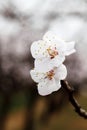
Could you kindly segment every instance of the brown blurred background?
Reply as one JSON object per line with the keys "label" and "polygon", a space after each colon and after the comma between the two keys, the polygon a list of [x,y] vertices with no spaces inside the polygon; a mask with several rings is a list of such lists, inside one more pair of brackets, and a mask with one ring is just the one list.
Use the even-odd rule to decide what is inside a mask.
{"label": "brown blurred background", "polygon": [[30,53],[30,46],[33,41],[41,39],[44,33],[49,30],[55,31],[59,36],[67,41],[76,40],[76,47],[77,53],[66,58],[65,64],[68,70],[68,74],[67,79],[71,86],[75,87],[75,95],[78,100],[85,109],[87,109],[87,101],[86,103],[87,97],[87,35],[86,37],[87,31],[87,0],[31,0],[33,1],[27,0],[0,0],[0,130],[66,130],[87,130],[87,120],[80,117],[75,113],[73,108],[69,102],[67,93],[62,88],[57,92],[51,94],[51,95],[43,97],[38,95],[36,84],[32,80],[30,76],[29,72],[33,67],[33,59]]}

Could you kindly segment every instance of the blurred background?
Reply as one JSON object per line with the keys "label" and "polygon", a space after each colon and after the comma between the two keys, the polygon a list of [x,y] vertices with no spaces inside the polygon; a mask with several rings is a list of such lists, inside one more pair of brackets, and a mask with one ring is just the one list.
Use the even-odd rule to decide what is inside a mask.
{"label": "blurred background", "polygon": [[79,116],[74,112],[74,108],[71,105],[68,100],[68,96],[65,90],[61,89],[57,92],[51,94],[51,95],[43,97],[38,95],[36,84],[32,80],[30,76],[29,72],[33,67],[33,59],[30,53],[30,47],[33,41],[41,39],[44,33],[49,30],[55,31],[59,36],[61,38],[67,41],[72,41],[72,40],[76,41],[76,48],[77,52],[66,58],[65,64],[68,70],[68,74],[67,79],[71,86],[75,87],[75,95],[77,99],[86,110],[87,108],[87,50],[87,0],[31,0],[33,1],[27,0],[0,0],[0,130],[65,130],[63,129],[72,130],[87,130],[87,121]]}

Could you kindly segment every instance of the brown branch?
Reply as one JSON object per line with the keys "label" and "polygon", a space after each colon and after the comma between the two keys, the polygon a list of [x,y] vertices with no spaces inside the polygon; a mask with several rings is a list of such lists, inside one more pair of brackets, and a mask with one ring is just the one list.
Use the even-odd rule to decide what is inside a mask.
{"label": "brown branch", "polygon": [[69,96],[69,100],[71,104],[72,104],[75,109],[75,110],[80,116],[85,118],[86,120],[87,118],[87,113],[80,105],[77,101],[74,96],[74,89],[71,87],[70,86],[67,81],[62,80],[61,83],[62,87],[66,90]]}

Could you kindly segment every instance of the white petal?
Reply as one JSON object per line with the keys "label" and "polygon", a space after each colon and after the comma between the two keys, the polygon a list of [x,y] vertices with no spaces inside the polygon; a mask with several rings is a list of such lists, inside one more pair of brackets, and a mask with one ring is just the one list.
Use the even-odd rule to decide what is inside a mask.
{"label": "white petal", "polygon": [[58,53],[62,53],[65,52],[66,48],[66,44],[64,40],[60,39],[59,38],[59,37],[50,31],[49,31],[43,36],[43,40],[50,44],[52,45],[50,46],[56,47],[58,51]]}
{"label": "white petal", "polygon": [[42,72],[47,72],[52,69],[52,65],[50,63],[50,59],[48,58],[45,58],[41,59],[36,59],[35,62],[35,67],[37,71]]}
{"label": "white petal", "polygon": [[63,56],[56,56],[56,57],[52,59],[48,58],[39,59],[35,59],[35,67],[37,71],[42,72],[47,72],[54,68],[54,67],[58,67],[61,63],[62,64],[65,59],[65,57]]}
{"label": "white petal", "polygon": [[63,55],[59,55],[55,57],[56,58],[51,59],[52,65],[52,67],[57,67],[61,65],[64,61],[65,60],[65,56]]}
{"label": "white petal", "polygon": [[54,91],[58,91],[61,87],[60,80],[55,80],[56,82],[56,86],[54,90]]}
{"label": "white petal", "polygon": [[47,47],[47,43],[46,43],[42,40],[38,40],[40,41],[37,41],[33,43],[32,42],[31,49],[31,53],[34,58],[42,58],[48,55],[47,50],[46,52]]}
{"label": "white petal", "polygon": [[43,96],[49,95],[50,94],[54,91],[57,91],[60,87],[59,83],[58,86],[55,81],[55,79],[51,80],[45,79],[45,81],[44,79],[42,83],[41,81],[38,85],[38,93]]}
{"label": "white petal", "polygon": [[75,45],[75,42],[74,41],[66,43],[66,48],[65,55],[67,56],[75,52],[77,50],[74,49]]}
{"label": "white petal", "polygon": [[64,42],[60,42],[62,43],[57,43],[56,46],[57,50],[60,56],[61,55],[65,55],[65,53],[64,53],[66,50],[66,43]]}
{"label": "white petal", "polygon": [[66,78],[67,74],[67,70],[65,66],[66,65],[61,64],[63,65],[61,65],[57,68],[55,72],[55,76],[54,76],[56,80],[62,80]]}
{"label": "white petal", "polygon": [[48,31],[48,33],[47,31],[43,37],[43,40],[47,42],[51,42],[55,41],[60,43],[65,42],[61,39],[59,39],[59,37],[54,33],[50,31]]}
{"label": "white petal", "polygon": [[31,77],[34,81],[38,83],[39,82],[45,78],[43,77],[47,76],[43,73],[40,73],[34,69],[35,70],[31,70],[30,73]]}

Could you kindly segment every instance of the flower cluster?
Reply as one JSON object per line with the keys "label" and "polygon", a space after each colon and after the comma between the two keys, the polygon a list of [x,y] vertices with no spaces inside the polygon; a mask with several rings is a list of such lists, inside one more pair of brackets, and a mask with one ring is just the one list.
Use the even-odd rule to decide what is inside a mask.
{"label": "flower cluster", "polygon": [[32,55],[35,59],[34,65],[34,69],[30,71],[31,76],[33,80],[37,83],[38,89],[39,94],[43,96],[50,94],[54,91],[57,91],[61,87],[60,80],[62,80],[66,78],[67,74],[67,70],[65,66],[64,64],[63,66],[64,59],[65,61],[65,56],[67,56],[75,52],[74,45],[75,47],[75,42],[66,42],[60,39],[56,35],[49,31],[43,37],[43,39],[35,42],[31,45],[31,53]]}

